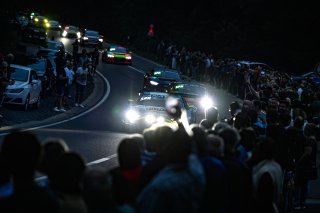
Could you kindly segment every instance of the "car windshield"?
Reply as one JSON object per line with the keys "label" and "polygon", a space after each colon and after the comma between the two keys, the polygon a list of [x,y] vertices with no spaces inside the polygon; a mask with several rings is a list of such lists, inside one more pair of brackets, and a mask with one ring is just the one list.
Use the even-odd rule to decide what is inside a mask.
{"label": "car windshield", "polygon": [[109,51],[112,52],[127,53],[128,53],[127,49],[123,47],[111,47],[110,46]]}
{"label": "car windshield", "polygon": [[45,72],[45,60],[40,60],[42,61],[38,61],[32,64],[28,65],[28,67],[32,68],[38,71]]}
{"label": "car windshield", "polygon": [[187,84],[177,84],[171,89],[173,89],[173,93],[174,92],[185,94],[191,94],[200,96],[204,96],[206,93],[206,89],[203,87],[197,85]]}
{"label": "car windshield", "polygon": [[169,71],[155,71],[152,73],[152,77],[153,76],[161,78],[174,79],[178,81],[181,80],[181,79],[178,73],[177,72]]}
{"label": "car windshield", "polygon": [[91,36],[97,36],[98,38],[99,34],[99,33],[95,31],[86,31],[86,35]]}
{"label": "car windshield", "polygon": [[18,68],[14,68],[14,72],[12,72],[11,77],[11,79],[15,79],[13,80],[18,81],[27,82],[28,81],[28,77],[29,71],[24,69]]}
{"label": "car windshield", "polygon": [[66,29],[69,30],[78,31],[78,27],[72,26],[66,26]]}

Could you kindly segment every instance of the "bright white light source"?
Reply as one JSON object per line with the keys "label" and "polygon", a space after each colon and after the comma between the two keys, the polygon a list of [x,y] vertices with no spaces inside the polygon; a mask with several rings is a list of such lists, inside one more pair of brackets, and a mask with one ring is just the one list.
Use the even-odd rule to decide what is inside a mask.
{"label": "bright white light source", "polygon": [[211,98],[210,100],[210,98],[206,96],[207,97],[203,97],[201,100],[201,103],[200,103],[202,107],[206,110],[213,106],[213,102]]}
{"label": "bright white light source", "polygon": [[159,83],[155,81],[150,81],[150,84],[153,85],[157,86]]}
{"label": "bright white light source", "polygon": [[134,123],[139,117],[139,115],[136,111],[132,110],[128,110],[125,115],[127,119],[130,123]]}
{"label": "bright white light source", "polygon": [[66,37],[67,33],[66,31],[63,31],[62,36],[65,37]]}
{"label": "bright white light source", "polygon": [[154,123],[156,121],[156,117],[153,115],[149,115],[151,114],[147,115],[145,118],[145,121],[149,124]]}

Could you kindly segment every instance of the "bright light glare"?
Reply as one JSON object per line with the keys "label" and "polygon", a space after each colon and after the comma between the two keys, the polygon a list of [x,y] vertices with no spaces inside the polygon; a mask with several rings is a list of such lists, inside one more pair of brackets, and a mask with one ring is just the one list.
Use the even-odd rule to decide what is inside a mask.
{"label": "bright light glare", "polygon": [[160,122],[164,122],[165,121],[164,117],[161,117],[161,116],[157,118],[157,121]]}
{"label": "bright light glare", "polygon": [[153,85],[157,86],[159,83],[155,81],[150,81],[150,84]]}
{"label": "bright light glare", "polygon": [[149,124],[154,123],[156,121],[156,117],[153,115],[148,115],[145,117],[145,121]]}
{"label": "bright light glare", "polygon": [[65,31],[63,31],[62,35],[64,38],[67,34],[67,32]]}
{"label": "bright light glare", "polygon": [[126,60],[131,60],[131,56],[130,55],[126,55],[125,59],[126,57]]}
{"label": "bright light glare", "polygon": [[80,38],[81,37],[81,33],[79,32],[77,32],[77,37]]}
{"label": "bright light glare", "polygon": [[212,99],[211,99],[208,97],[203,97],[200,104],[201,104],[201,105],[204,109],[208,109],[213,106],[213,102]]}
{"label": "bright light glare", "polygon": [[136,111],[132,110],[128,110],[125,115],[128,120],[130,123],[134,123],[139,117],[139,115]]}
{"label": "bright light glare", "polygon": [[88,37],[83,37],[83,40],[88,40]]}
{"label": "bright light glare", "polygon": [[103,42],[103,39],[100,38],[99,41],[102,42]]}

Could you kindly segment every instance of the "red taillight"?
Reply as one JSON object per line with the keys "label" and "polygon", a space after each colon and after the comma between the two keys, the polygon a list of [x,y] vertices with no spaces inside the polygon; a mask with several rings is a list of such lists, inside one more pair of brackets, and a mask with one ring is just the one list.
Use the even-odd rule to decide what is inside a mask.
{"label": "red taillight", "polygon": [[66,26],[64,29],[64,30],[68,30],[70,28]]}

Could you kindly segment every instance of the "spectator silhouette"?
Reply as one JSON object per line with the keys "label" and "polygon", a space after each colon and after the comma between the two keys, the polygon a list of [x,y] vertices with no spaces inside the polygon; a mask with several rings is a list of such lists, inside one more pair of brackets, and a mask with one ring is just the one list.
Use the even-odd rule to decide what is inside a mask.
{"label": "spectator silhouette", "polygon": [[[69,149],[67,145],[63,139],[61,138],[52,138],[50,137],[45,140],[44,139],[43,148],[42,160],[40,161],[38,170],[45,175],[50,179],[52,176],[54,171],[55,165],[62,154],[63,154],[69,151]],[[50,184],[48,179],[44,179],[46,180],[39,182],[39,184],[44,186],[45,187],[49,187],[49,183]]]}
{"label": "spectator silhouette", "polygon": [[241,211],[250,212],[252,211],[252,177],[251,172],[248,166],[238,158],[238,150],[237,148],[241,138],[237,130],[233,128],[224,128],[218,131],[218,135],[223,138],[224,142],[225,148],[224,154],[225,156],[223,161],[226,168],[226,180],[228,184],[227,193],[228,198],[226,203],[227,207],[227,212],[237,212]]}
{"label": "spectator silhouette", "polygon": [[146,151],[148,152],[152,152],[154,155],[152,160],[143,167],[140,180],[141,181],[140,186],[142,188],[148,184],[161,169],[165,166],[164,157],[165,153],[164,151],[169,145],[169,144],[173,142],[172,140],[173,130],[172,128],[166,125],[160,126],[154,125],[147,131],[154,131],[149,133],[144,133],[144,135],[148,135],[145,142],[146,142]]}
{"label": "spectator silhouette", "polygon": [[[203,183],[192,169],[193,167],[189,167],[189,163],[192,146],[192,141],[188,134],[184,130],[180,129],[173,133],[170,143],[167,143],[165,149],[158,154],[164,159],[164,166],[144,188],[137,198],[137,212],[186,212],[197,212],[200,207],[200,201],[204,187]],[[201,168],[200,163],[198,168]]]}
{"label": "spectator silhouette", "polygon": [[217,122],[218,122],[219,112],[217,108],[215,107],[210,107],[206,112],[206,118],[201,121],[200,124],[202,126],[206,129],[212,129],[213,125]]}
{"label": "spectator silhouette", "polygon": [[267,138],[257,143],[253,158],[257,159],[257,164],[255,164],[252,171],[253,179],[254,198],[255,208],[255,212],[270,213],[275,213],[279,212],[279,206],[281,197],[283,176],[283,172],[280,165],[274,159],[274,152],[276,148],[274,139]]}
{"label": "spectator silhouette", "polygon": [[57,161],[54,167],[51,177],[49,177],[51,189],[54,191],[58,199],[60,207],[59,212],[77,212],[82,213],[87,211],[86,205],[82,196],[81,181],[84,172],[86,168],[84,161],[78,153],[72,152],[68,152],[62,154]]}
{"label": "spectator silhouette", "polygon": [[14,186],[14,193],[10,196],[0,200],[0,212],[32,212],[36,213],[49,212],[57,212],[58,208],[58,204],[54,196],[45,189],[37,185],[34,179],[35,172],[39,162],[41,154],[41,145],[37,137],[33,133],[15,130],[4,137],[1,149],[3,159],[8,166],[10,173],[11,173]]}
{"label": "spectator silhouette", "polygon": [[115,200],[119,205],[127,204],[133,206],[134,206],[139,187],[140,176],[142,171],[141,158],[141,144],[143,144],[143,137],[139,135],[134,136],[125,138],[119,144],[117,152],[118,156],[119,166],[111,170],[110,173],[112,176],[112,189]]}
{"label": "spectator silhouette", "polygon": [[132,207],[125,205],[117,205],[113,197],[112,190],[111,177],[108,172],[100,168],[88,168],[85,172],[83,176],[82,184],[83,188],[83,196],[86,203],[88,209],[88,213],[104,213],[108,212],[113,213],[134,213]]}

